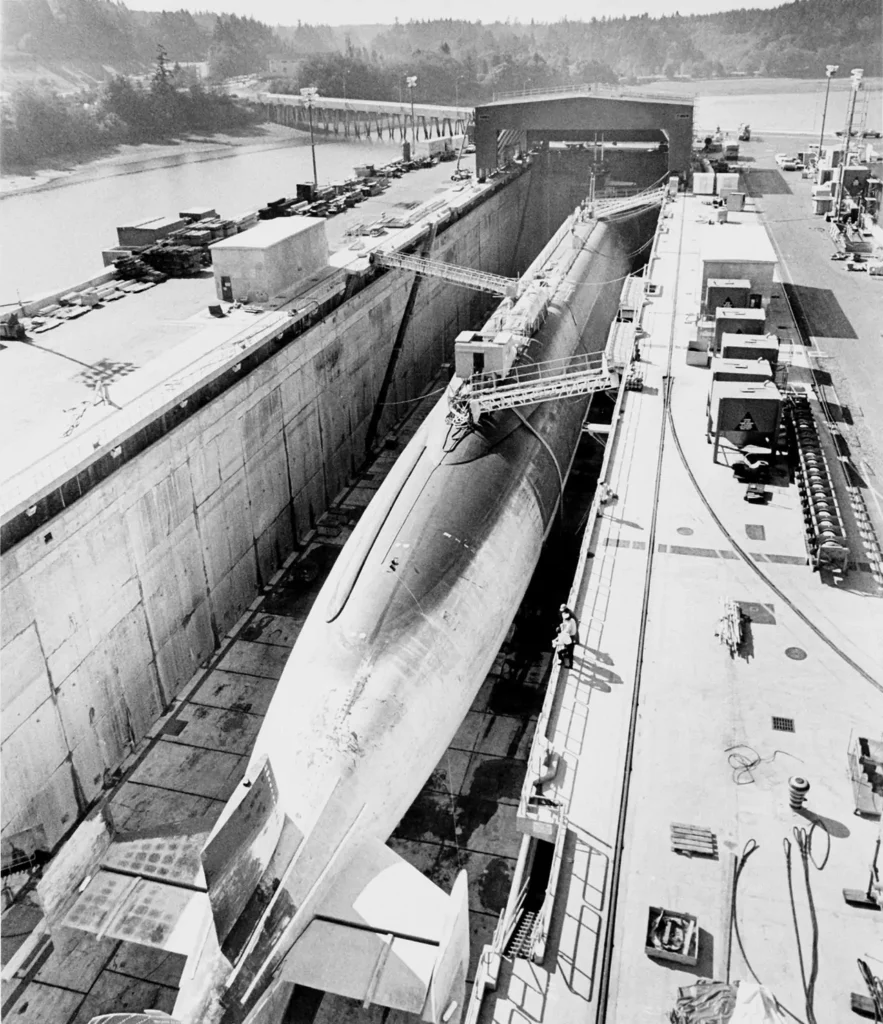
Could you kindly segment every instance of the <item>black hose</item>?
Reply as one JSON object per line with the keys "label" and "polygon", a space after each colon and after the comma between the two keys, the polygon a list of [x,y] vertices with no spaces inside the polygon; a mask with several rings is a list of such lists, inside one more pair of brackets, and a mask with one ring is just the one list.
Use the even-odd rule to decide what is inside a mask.
{"label": "black hose", "polygon": [[[731,903],[731,920],[742,959],[755,982],[759,985],[763,985],[746,954],[739,929],[737,909],[738,889],[739,879],[749,857],[759,848],[753,837],[746,842],[742,852],[738,859],[734,875]],[[805,1023],[777,999],[777,1004],[780,1009],[799,1024]]]}

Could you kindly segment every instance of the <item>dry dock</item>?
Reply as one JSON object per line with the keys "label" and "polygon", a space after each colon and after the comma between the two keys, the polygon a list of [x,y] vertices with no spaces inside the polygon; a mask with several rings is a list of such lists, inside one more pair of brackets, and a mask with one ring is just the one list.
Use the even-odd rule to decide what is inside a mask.
{"label": "dry dock", "polygon": [[[540,919],[540,957],[487,955],[489,983],[498,974],[497,989],[473,1003],[473,1017],[482,1021],[628,1022],[663,1019],[675,1005],[678,989],[704,977],[726,980],[760,978],[799,1019],[806,1020],[783,841],[790,842],[795,907],[808,969],[811,938],[808,903],[795,829],[811,833],[810,879],[819,929],[819,970],[814,1003],[819,1020],[848,1020],[850,991],[864,991],[855,959],[881,956],[879,913],[846,906],[840,890],[866,886],[880,817],[859,817],[847,753],[858,735],[880,741],[883,724],[883,650],[879,635],[880,593],[854,520],[849,571],[841,584],[808,568],[799,495],[786,476],[773,478],[768,504],[749,504],[723,457],[714,466],[704,431],[710,371],[685,361],[699,305],[699,236],[712,212],[698,197],[687,196],[669,206],[668,230],[658,236],[648,275],[660,293],[645,307],[640,345],[646,386],[639,392],[624,392],[608,447],[604,478],[615,498],[595,504],[571,598],[582,631],[573,669],[557,672],[540,718],[519,818],[536,835],[556,839],[556,862]],[[694,915],[698,932],[698,963],[688,967],[645,954],[650,907]],[[786,360],[796,370],[806,361],[781,285],[776,285],[770,307]],[[735,657],[716,638],[725,598],[737,601],[747,620],[745,643]],[[711,856],[676,853],[675,824],[712,833]],[[542,794],[552,805],[529,810],[526,803],[548,750],[560,758],[557,774]],[[790,810],[788,779],[799,774],[812,784],[803,812]],[[834,474],[841,507],[850,508],[845,474]],[[737,859],[757,844],[742,870],[733,904]],[[751,211],[730,220],[755,221]]]}

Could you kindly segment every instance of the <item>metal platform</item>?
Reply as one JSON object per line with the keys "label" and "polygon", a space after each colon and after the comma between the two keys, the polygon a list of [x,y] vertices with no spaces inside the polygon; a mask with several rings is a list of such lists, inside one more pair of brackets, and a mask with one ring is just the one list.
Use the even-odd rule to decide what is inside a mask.
{"label": "metal platform", "polygon": [[475,374],[450,398],[450,418],[452,422],[476,421],[484,413],[615,389],[618,385],[617,379],[607,372],[602,359],[595,354],[580,354],[575,356],[538,363],[513,366],[507,376],[499,377],[493,374]]}

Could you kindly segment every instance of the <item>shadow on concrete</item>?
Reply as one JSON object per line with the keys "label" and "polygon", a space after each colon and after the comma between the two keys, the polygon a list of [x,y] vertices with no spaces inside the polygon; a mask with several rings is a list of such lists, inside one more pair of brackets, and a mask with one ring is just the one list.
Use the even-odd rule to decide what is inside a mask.
{"label": "shadow on concrete", "polygon": [[611,685],[620,685],[624,682],[621,677],[610,669],[595,663],[591,660],[583,658],[575,657],[572,671],[576,672],[579,682],[584,683],[597,690],[610,693]]}
{"label": "shadow on concrete", "polygon": [[823,816],[805,807],[798,809],[796,813],[825,830],[832,838],[838,838],[842,839],[847,838],[851,835],[849,828],[837,820]]}
{"label": "shadow on concrete", "polygon": [[793,194],[791,188],[778,170],[749,168],[744,171],[742,176],[744,181],[746,190],[751,197],[760,197],[771,194]]}
{"label": "shadow on concrete", "polygon": [[803,285],[785,284],[784,286],[798,323],[799,330],[804,337],[840,338],[856,340],[858,336],[831,289],[816,288]]}

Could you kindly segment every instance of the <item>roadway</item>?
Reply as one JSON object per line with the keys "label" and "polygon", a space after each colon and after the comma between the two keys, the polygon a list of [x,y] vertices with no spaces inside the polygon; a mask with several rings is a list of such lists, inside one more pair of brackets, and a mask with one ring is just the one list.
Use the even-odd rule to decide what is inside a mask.
{"label": "roadway", "polygon": [[800,172],[780,172],[774,162],[774,153],[804,151],[813,140],[808,137],[766,135],[741,145],[747,189],[754,196],[781,260],[782,273],[803,334],[812,347],[820,384],[829,380],[829,396],[836,427],[845,441],[859,485],[866,487],[865,500],[875,520],[878,537],[883,537],[883,363],[880,357],[883,340],[883,279],[847,270],[846,264],[829,260],[834,249],[824,217],[813,215],[811,205],[812,180],[803,178]]}

